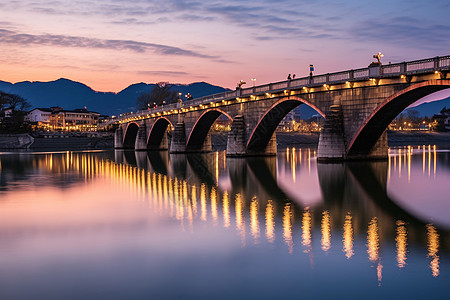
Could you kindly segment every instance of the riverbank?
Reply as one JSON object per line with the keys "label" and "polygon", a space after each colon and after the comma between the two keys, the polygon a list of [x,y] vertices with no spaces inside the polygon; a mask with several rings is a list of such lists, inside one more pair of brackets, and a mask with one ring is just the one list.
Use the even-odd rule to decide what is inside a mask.
{"label": "riverbank", "polygon": [[[427,145],[435,145],[439,148],[443,148],[450,149],[450,132],[434,132],[412,131],[388,131],[388,145],[391,147]],[[277,132],[277,144],[278,148],[283,149],[289,147],[317,147],[319,139],[319,133],[304,134],[296,133]],[[213,133],[211,137],[213,145],[213,150],[222,150],[226,148],[226,143],[227,137],[226,133]]]}
{"label": "riverbank", "polygon": [[[33,135],[24,134],[10,135],[12,134],[0,135],[0,149],[14,149],[18,150],[25,149],[29,149],[33,151],[62,151],[85,150],[105,150],[114,148],[114,137],[112,133],[93,133],[89,134],[59,133],[46,134],[40,133],[33,133]],[[439,148],[450,149],[450,132],[406,132],[392,131],[388,133],[388,143],[390,147],[428,145],[435,145]],[[280,150],[289,147],[317,147],[319,139],[319,133],[304,134],[279,132],[277,135],[277,145]],[[226,149],[227,139],[227,133],[211,133],[211,139],[214,151]]]}

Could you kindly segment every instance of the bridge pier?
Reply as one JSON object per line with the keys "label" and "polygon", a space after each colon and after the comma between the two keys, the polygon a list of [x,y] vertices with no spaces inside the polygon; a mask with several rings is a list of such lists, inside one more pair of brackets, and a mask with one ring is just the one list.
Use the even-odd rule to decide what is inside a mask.
{"label": "bridge pier", "polygon": [[211,134],[209,131],[205,139],[200,152],[212,152],[212,147]]}
{"label": "bridge pier", "polygon": [[123,126],[119,126],[116,130],[114,136],[114,148],[117,149],[123,149],[124,147],[123,141],[124,139],[124,133],[122,127]]}
{"label": "bridge pier", "polygon": [[145,122],[139,127],[139,128],[137,133],[135,145],[135,150],[140,151],[146,151],[147,149],[147,128]]}
{"label": "bridge pier", "polygon": [[227,144],[226,155],[229,157],[238,157],[246,155],[246,126],[245,121],[243,115],[237,115],[232,122],[231,129],[228,133],[227,140]]}
{"label": "bridge pier", "polygon": [[332,105],[329,112],[319,136],[318,153],[318,161],[333,161],[344,160],[346,155],[346,150],[344,129],[343,122],[342,110],[340,105]]}
{"label": "bridge pier", "polygon": [[186,153],[186,140],[185,123],[183,122],[179,122],[175,124],[174,129],[172,135],[170,146],[170,153]]}
{"label": "bridge pier", "polygon": [[388,158],[388,153],[387,134],[385,130],[376,143],[368,153],[348,153],[348,148],[346,136],[346,129],[344,123],[344,118],[342,108],[340,105],[332,105],[330,109],[319,137],[318,152],[317,156],[318,161],[327,162],[350,160],[380,160]]}

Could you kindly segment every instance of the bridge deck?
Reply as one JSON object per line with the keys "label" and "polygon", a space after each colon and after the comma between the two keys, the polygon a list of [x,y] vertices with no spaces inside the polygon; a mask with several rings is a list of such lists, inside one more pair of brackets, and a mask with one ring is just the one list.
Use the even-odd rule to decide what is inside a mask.
{"label": "bridge deck", "polygon": [[228,101],[242,97],[243,98],[281,92],[285,90],[296,90],[318,86],[324,86],[349,82],[365,81],[376,78],[379,79],[406,76],[439,72],[445,73],[450,70],[450,56],[437,57],[407,62],[370,67],[333,73],[323,74],[310,77],[305,77],[261,85],[248,88],[224,92],[202,97],[196,99],[185,101],[180,105],[176,103],[146,110],[122,114],[117,118],[111,120],[109,124],[120,122],[126,119],[135,118],[139,119],[159,116],[167,112],[174,112],[181,108],[186,111],[190,108],[199,107],[213,103],[215,105],[224,104]]}

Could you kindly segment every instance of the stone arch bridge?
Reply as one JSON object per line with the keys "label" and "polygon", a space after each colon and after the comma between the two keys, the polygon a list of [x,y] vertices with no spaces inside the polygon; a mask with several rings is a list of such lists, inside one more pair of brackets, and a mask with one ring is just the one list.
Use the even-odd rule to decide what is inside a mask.
{"label": "stone arch bridge", "polygon": [[[298,105],[308,105],[313,108],[325,118],[325,123],[320,135],[318,149],[318,160],[380,159],[388,157],[386,128],[404,109],[421,98],[437,91],[450,88],[450,80],[447,75],[450,68],[450,56],[445,56],[395,64],[383,65],[374,62],[367,68],[295,79],[217,94],[162,107],[125,114],[113,120],[119,125],[115,135],[115,147],[120,148],[140,150],[168,150],[172,153],[207,152],[212,150],[210,128],[218,117],[223,115],[232,120],[231,130],[228,134],[227,143],[227,156],[243,156],[272,155],[276,154],[276,140],[275,129],[284,117]],[[172,130],[169,144],[167,133],[168,128]]]}

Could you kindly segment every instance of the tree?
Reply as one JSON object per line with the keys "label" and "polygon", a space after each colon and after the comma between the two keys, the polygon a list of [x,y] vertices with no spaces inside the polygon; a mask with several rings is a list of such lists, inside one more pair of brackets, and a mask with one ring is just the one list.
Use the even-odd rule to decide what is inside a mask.
{"label": "tree", "polygon": [[31,106],[24,98],[18,95],[5,93],[0,91],[0,110],[3,111],[6,109],[10,109],[13,111],[21,111],[23,112],[28,110],[32,107]]}
{"label": "tree", "polygon": [[408,118],[413,122],[417,122],[419,119],[420,114],[419,111],[411,109],[407,111]]}
{"label": "tree", "polygon": [[[0,126],[0,131],[2,132],[9,133],[24,132],[28,130],[28,126],[24,125],[23,121],[24,117],[31,106],[25,99],[18,95],[5,93],[0,91],[0,111],[2,118]],[[10,111],[6,114],[4,113],[6,110]]]}
{"label": "tree", "polygon": [[159,106],[165,104],[175,103],[178,98],[178,92],[170,89],[174,86],[166,82],[158,82],[149,93],[145,93],[138,97],[136,104],[138,109],[146,109],[149,107],[154,107],[155,105]]}

